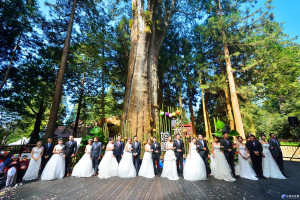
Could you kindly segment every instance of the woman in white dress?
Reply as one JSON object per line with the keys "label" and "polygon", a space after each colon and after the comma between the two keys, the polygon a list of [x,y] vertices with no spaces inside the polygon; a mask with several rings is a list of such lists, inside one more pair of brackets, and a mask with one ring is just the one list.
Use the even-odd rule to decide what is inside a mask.
{"label": "woman in white dress", "polygon": [[90,151],[92,146],[93,140],[91,139],[88,140],[88,145],[86,145],[85,152],[85,153],[75,166],[72,173],[72,176],[77,177],[90,177],[94,174],[94,170],[92,166],[92,161],[90,157]]}
{"label": "woman in white dress", "polygon": [[270,148],[269,144],[266,140],[266,136],[264,135],[261,136],[261,140],[260,142],[263,148],[263,154],[262,163],[263,175],[267,178],[286,179],[281,172],[270,151],[269,148]]}
{"label": "woman in white dress", "polygon": [[65,158],[63,157],[63,153],[64,147],[62,138],[58,139],[58,145],[55,146],[53,151],[53,155],[52,156],[46,165],[43,171],[41,176],[41,180],[51,180],[60,179],[64,177],[65,171]]}
{"label": "woman in white dress", "polygon": [[212,151],[210,167],[211,167],[211,175],[220,180],[231,181],[229,182],[235,181],[231,174],[231,170],[226,159],[224,155],[220,149],[220,145],[218,137],[214,136],[213,135],[214,143],[212,143]]}
{"label": "woman in white dress", "polygon": [[30,160],[28,168],[23,178],[26,181],[33,180],[38,178],[38,175],[41,163],[41,156],[43,155],[44,147],[43,149],[42,144],[39,140],[37,143],[37,146],[32,149],[31,154],[31,160]]}
{"label": "woman in white dress", "polygon": [[170,136],[168,137],[168,141],[166,144],[166,150],[167,150],[164,156],[163,170],[161,176],[162,177],[168,178],[170,180],[178,180],[179,178],[177,173],[176,158],[174,151],[174,149],[177,147],[173,147],[172,137]]}
{"label": "woman in white dress", "polygon": [[109,142],[107,145],[105,154],[100,163],[98,169],[99,167],[98,177],[102,179],[106,179],[118,175],[118,163],[116,159],[113,154],[114,146],[114,142],[112,137],[111,139],[110,137]]}
{"label": "woman in white dress", "polygon": [[235,170],[236,174],[243,178],[249,179],[252,180],[258,180],[258,177],[257,179],[256,174],[251,165],[248,154],[246,151],[246,146],[243,142],[243,138],[240,136],[238,136],[237,139],[237,149],[239,154],[238,157],[238,164],[239,165],[235,166]]}
{"label": "woman in white dress", "polygon": [[122,159],[119,164],[118,171],[118,176],[124,178],[131,178],[136,176],[136,171],[135,167],[133,163],[133,159],[132,152],[131,152],[133,148],[132,147],[132,143],[131,145],[132,140],[133,139],[129,138],[127,143],[125,146],[125,148]]}
{"label": "woman in white dress", "polygon": [[150,178],[154,178],[155,176],[153,162],[151,148],[150,142],[151,144],[151,140],[149,137],[147,140],[147,144],[145,146],[145,151],[142,162],[138,175],[143,177]]}
{"label": "woman in white dress", "polygon": [[205,164],[203,160],[197,151],[196,140],[196,138],[193,138],[193,139],[189,146],[189,153],[185,160],[184,164],[183,173],[184,179],[191,181],[205,180],[207,177],[206,168]]}

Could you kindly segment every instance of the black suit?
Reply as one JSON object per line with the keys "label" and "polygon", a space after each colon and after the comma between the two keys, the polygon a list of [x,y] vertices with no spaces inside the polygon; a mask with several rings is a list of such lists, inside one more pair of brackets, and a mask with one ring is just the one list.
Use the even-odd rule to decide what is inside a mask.
{"label": "black suit", "polygon": [[113,154],[116,158],[118,163],[119,163],[122,157],[124,149],[124,142],[120,141],[120,142],[118,141],[114,143],[115,150],[114,148],[113,153]]}
{"label": "black suit", "polygon": [[[43,144],[44,150],[42,157],[41,169],[41,173],[43,171],[47,163],[50,159],[53,154],[53,150],[55,146],[53,143],[45,143],[47,144]],[[48,157],[46,160],[45,156],[49,156]]]}
{"label": "black suit", "polygon": [[[183,173],[183,155],[185,154],[185,150],[183,141],[180,139],[179,138],[179,142],[176,138],[173,143],[173,147],[176,147],[175,152],[176,159],[177,171],[179,175],[182,175]],[[177,151],[179,150],[183,150],[181,152]]]}
{"label": "black suit", "polygon": [[132,149],[132,154],[138,153],[137,154],[137,156],[133,156],[133,162],[135,166],[137,173],[139,170],[139,160],[141,148],[141,146],[140,142],[136,141],[138,142],[133,142],[132,145],[133,151]]}
{"label": "black suit", "polygon": [[284,174],[283,158],[282,151],[280,146],[280,142],[278,140],[274,139],[270,139],[269,142],[270,147],[270,151],[279,168],[280,168],[280,171]]}
{"label": "black suit", "polygon": [[[235,173],[234,157],[235,151],[234,153],[232,142],[228,139],[223,139],[220,143],[221,148],[224,152],[225,157],[228,163],[231,168],[232,172],[233,175],[236,176]],[[228,150],[231,149],[231,152]]]}
{"label": "black suit", "polygon": [[[247,141],[246,145],[248,150],[250,151],[250,155],[252,162],[254,170],[257,176],[259,177],[263,176],[262,165],[262,153],[263,149],[261,144],[256,140],[254,142],[248,141]],[[259,154],[257,157],[254,153],[256,150]]]}
{"label": "black suit", "polygon": [[[159,163],[159,159],[161,155],[161,148],[160,143],[156,142],[157,143],[152,143],[151,145],[151,149],[153,150],[152,152],[153,164],[155,171],[155,175],[159,174],[158,173]],[[158,153],[154,152],[156,151],[160,151]]]}
{"label": "black suit", "polygon": [[[207,145],[207,141],[205,140],[199,141],[201,140],[197,140],[196,144],[197,146],[198,151],[204,162],[206,167],[206,173],[209,174],[208,159],[209,150]],[[203,149],[206,148],[206,150]]]}
{"label": "black suit", "polygon": [[66,142],[64,149],[65,161],[65,171],[66,173],[70,173],[71,172],[72,164],[72,157],[71,157],[73,153],[75,155],[77,152],[77,143],[74,139],[73,141],[70,141]]}

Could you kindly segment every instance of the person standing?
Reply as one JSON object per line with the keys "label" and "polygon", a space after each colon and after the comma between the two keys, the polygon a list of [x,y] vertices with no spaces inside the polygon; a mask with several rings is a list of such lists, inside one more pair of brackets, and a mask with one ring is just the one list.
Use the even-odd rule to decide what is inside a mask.
{"label": "person standing", "polygon": [[220,145],[222,151],[223,149],[225,157],[231,169],[231,170],[233,177],[237,178],[237,177],[235,173],[234,157],[235,151],[234,151],[232,142],[230,141],[228,137],[228,133],[226,131],[222,133],[224,138],[225,139],[221,140]]}
{"label": "person standing", "polygon": [[253,166],[257,178],[261,179],[261,178],[265,179],[267,178],[263,175],[262,166],[263,149],[261,143],[256,140],[254,135],[250,135],[249,138],[249,139],[246,144],[246,146],[250,153],[250,156]]}
{"label": "person standing", "polygon": [[9,166],[8,164],[7,169],[8,169],[7,174],[6,187],[11,187],[13,183],[14,177],[17,172],[19,168],[19,157],[18,155],[14,155],[11,160]]}
{"label": "person standing", "polygon": [[123,155],[124,147],[124,142],[121,141],[121,137],[120,134],[117,138],[117,140],[114,144],[113,156],[116,157],[117,162],[120,163],[121,159]]}
{"label": "person standing", "polygon": [[200,155],[204,162],[206,167],[206,171],[207,175],[211,174],[209,173],[208,160],[209,151],[207,143],[207,141],[202,138],[204,137],[200,134],[199,136],[198,134],[198,139],[196,143],[197,147],[197,149]]}
{"label": "person standing", "polygon": [[154,169],[155,173],[155,175],[158,175],[159,164],[159,160],[161,156],[161,147],[160,143],[157,142],[156,137],[153,137],[153,143],[151,145],[152,156]]}
{"label": "person standing", "polygon": [[283,158],[282,151],[280,146],[280,142],[276,139],[276,135],[274,133],[270,133],[270,135],[271,139],[269,140],[270,150],[271,153],[279,168],[282,174],[286,177],[288,177],[289,176],[285,173],[283,163]]}
{"label": "person standing", "polygon": [[133,150],[132,145],[132,139],[130,138],[129,137],[127,143],[125,146],[125,150],[124,155],[122,159],[119,164],[118,169],[118,176],[122,178],[132,178],[136,176],[136,170],[133,163],[133,159],[132,150]]}
{"label": "person standing", "polygon": [[139,166],[140,156],[141,146],[140,142],[137,141],[137,136],[134,136],[133,140],[134,140],[132,144],[132,148],[133,148],[132,152],[133,158],[133,162],[137,173],[137,175],[139,170]]}
{"label": "person standing", "polygon": [[145,151],[142,162],[138,175],[143,177],[150,178],[154,178],[155,176],[153,162],[151,148],[151,140],[149,137],[147,140],[147,144],[145,146]]}
{"label": "person standing", "polygon": [[102,144],[103,143],[99,142],[99,139],[98,136],[94,137],[94,144],[93,142],[92,147],[90,151],[90,157],[92,160],[92,166],[94,170],[94,175],[95,177],[98,173],[98,168],[99,162],[101,158],[102,148]]}
{"label": "person standing", "polygon": [[180,138],[180,134],[177,134],[176,136],[176,140],[174,140],[173,145],[175,148],[176,163],[177,167],[177,171],[179,176],[183,176],[183,160],[185,157],[185,150],[183,141]]}
{"label": "person standing", "polygon": [[179,179],[178,175],[178,171],[176,165],[176,157],[174,151],[175,148],[173,143],[172,141],[172,137],[170,136],[168,137],[168,141],[166,144],[166,152],[164,156],[163,170],[161,176],[162,177],[168,178],[170,180],[177,180]]}
{"label": "person standing", "polygon": [[53,154],[53,150],[55,145],[52,142],[52,138],[49,137],[47,140],[47,143],[45,144],[43,144],[44,150],[42,158],[41,169],[41,174],[44,169],[47,163],[50,159]]}
{"label": "person standing", "polygon": [[17,173],[16,185],[14,186],[20,186],[22,185],[22,181],[27,169],[29,165],[28,157],[27,155],[23,155],[21,160],[19,162],[19,168],[17,172]]}
{"label": "person standing", "polygon": [[41,180],[50,180],[61,179],[64,177],[65,173],[65,163],[64,150],[65,146],[63,144],[63,139],[61,138],[58,139],[58,144],[54,147],[53,152],[53,154],[51,158],[46,165],[43,171],[41,176]]}
{"label": "person standing", "polygon": [[41,163],[41,158],[43,154],[44,148],[43,149],[42,144],[39,140],[37,143],[37,146],[32,149],[31,154],[31,160],[29,163],[28,169],[27,170],[24,176],[24,180],[27,181],[37,179],[39,174],[39,171]]}
{"label": "person standing", "polygon": [[65,172],[67,177],[69,177],[71,175],[72,165],[72,159],[76,156],[77,150],[77,143],[74,139],[73,135],[71,135],[69,136],[69,140],[70,141],[66,142],[64,150],[64,155],[63,155],[65,159]]}

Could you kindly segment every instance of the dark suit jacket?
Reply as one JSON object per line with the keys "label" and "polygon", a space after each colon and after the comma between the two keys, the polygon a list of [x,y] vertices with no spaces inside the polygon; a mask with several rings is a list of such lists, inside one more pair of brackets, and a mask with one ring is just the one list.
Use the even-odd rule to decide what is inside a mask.
{"label": "dark suit jacket", "polygon": [[137,157],[139,157],[141,149],[141,145],[140,142],[137,141],[135,145],[135,142],[132,143],[132,149],[133,147],[132,153],[134,153],[132,154],[137,153]]}
{"label": "dark suit jacket", "polygon": [[[228,141],[228,145],[225,139],[223,139],[222,141],[221,139],[220,146],[224,146],[224,148],[220,148],[224,151],[225,156],[234,156],[234,152],[232,142],[230,140],[226,140]],[[227,150],[229,149],[233,150],[230,152]]]}
{"label": "dark suit jacket", "polygon": [[49,156],[49,159],[53,154],[53,150],[55,146],[53,143],[51,143],[49,149],[48,147],[48,143],[44,144],[43,143],[44,150],[43,155],[43,159],[45,156]]}
{"label": "dark suit jacket", "polygon": [[[184,154],[185,154],[185,150],[183,141],[180,139],[179,142],[180,140],[180,145],[178,145],[178,142],[176,138],[173,142],[173,146],[177,148],[175,150],[175,154],[176,156],[180,156]],[[179,149],[183,151],[182,152],[178,152]]]}
{"label": "dark suit jacket", "polygon": [[253,145],[253,142],[249,141],[247,141],[246,145],[248,150],[251,152],[249,153],[253,155],[254,153],[254,151],[258,151],[261,155],[261,153],[263,150],[262,145],[257,140],[253,141],[255,142],[255,145]]}
{"label": "dark suit jacket", "polygon": [[[281,150],[279,141],[275,139],[275,141],[272,139],[270,139],[269,142],[270,147],[270,151],[272,155],[272,156],[277,157],[280,155]],[[271,148],[272,147],[274,148]]]}
{"label": "dark suit jacket", "polygon": [[[201,141],[199,140],[197,140],[196,145],[197,145],[197,149],[198,149],[200,155],[203,156],[208,156],[209,152],[208,146],[207,145],[207,141],[205,140],[203,140],[204,146],[203,146]],[[206,148],[206,150],[202,149],[205,148]]]}
{"label": "dark suit jacket", "polygon": [[119,156],[123,155],[124,147],[124,142],[120,141],[119,148],[118,145],[118,141],[114,143],[115,150],[114,148],[113,153],[113,155],[118,156]]}
{"label": "dark suit jacket", "polygon": [[[152,158],[159,158],[161,155],[161,148],[160,143],[156,142],[157,143],[152,143],[151,145],[151,149],[153,149],[152,156]],[[160,153],[155,153],[156,150],[160,151],[158,152]],[[156,144],[156,148],[155,145],[154,144]]]}
{"label": "dark suit jacket", "polygon": [[76,154],[77,152],[77,143],[74,139],[71,144],[70,146],[70,141],[67,141],[65,144],[64,151],[64,155],[68,156],[66,157],[71,157],[72,154]]}
{"label": "dark suit jacket", "polygon": [[101,157],[102,149],[102,144],[101,142],[97,142],[97,144],[94,142],[92,145],[91,151],[90,152],[90,156],[94,158],[95,157]]}

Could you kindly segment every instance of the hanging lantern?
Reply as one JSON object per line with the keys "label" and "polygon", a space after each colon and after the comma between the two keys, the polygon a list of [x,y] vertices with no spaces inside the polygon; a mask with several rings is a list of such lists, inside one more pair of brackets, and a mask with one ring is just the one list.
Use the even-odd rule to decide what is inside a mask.
{"label": "hanging lantern", "polygon": [[165,114],[162,110],[160,113],[161,117],[162,116]]}
{"label": "hanging lantern", "polygon": [[156,129],[153,129],[153,132],[156,132]]}
{"label": "hanging lantern", "polygon": [[166,114],[164,115],[169,116],[169,113],[167,112],[164,113]]}
{"label": "hanging lantern", "polygon": [[172,116],[175,117],[176,115],[175,111],[174,113],[173,111]]}
{"label": "hanging lantern", "polygon": [[173,117],[172,114],[169,114],[169,117],[172,118]]}
{"label": "hanging lantern", "polygon": [[177,109],[176,114],[179,115],[180,113],[179,109],[178,111]]}

